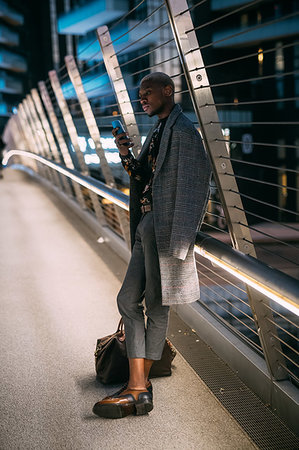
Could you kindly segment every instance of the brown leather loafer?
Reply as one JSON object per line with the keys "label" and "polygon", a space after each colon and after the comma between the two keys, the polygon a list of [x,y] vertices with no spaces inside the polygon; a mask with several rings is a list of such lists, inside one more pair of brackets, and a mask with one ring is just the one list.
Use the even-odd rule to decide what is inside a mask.
{"label": "brown leather loafer", "polygon": [[[127,382],[116,392],[104,398],[114,398],[119,397],[120,394],[127,389],[128,385],[128,382]],[[146,388],[151,396],[152,400],[153,400],[153,389],[151,381],[148,381],[146,385]]]}
{"label": "brown leather loafer", "polygon": [[151,396],[148,391],[144,391],[139,394],[137,400],[136,400],[132,394],[123,395],[119,395],[119,397],[107,397],[100,401],[95,404],[93,408],[93,412],[97,415],[101,417],[110,418],[121,418],[125,417],[129,415],[143,415],[148,413],[153,409],[153,405]]}

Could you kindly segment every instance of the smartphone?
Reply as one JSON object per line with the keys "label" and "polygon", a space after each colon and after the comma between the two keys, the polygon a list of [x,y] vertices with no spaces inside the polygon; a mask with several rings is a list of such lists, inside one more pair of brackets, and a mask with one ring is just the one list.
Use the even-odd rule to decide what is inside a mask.
{"label": "smartphone", "polygon": [[[112,127],[115,128],[119,128],[117,132],[117,134],[124,133],[126,133],[122,124],[121,121],[117,120],[113,120],[115,121],[112,121]],[[129,143],[124,143],[123,145],[127,146],[131,145]],[[128,136],[127,137],[128,139]]]}
{"label": "smartphone", "polygon": [[112,127],[115,128],[119,128],[117,132],[117,134],[124,133],[125,133],[125,132],[124,128],[122,124],[119,120],[115,120],[113,121],[112,122]]}

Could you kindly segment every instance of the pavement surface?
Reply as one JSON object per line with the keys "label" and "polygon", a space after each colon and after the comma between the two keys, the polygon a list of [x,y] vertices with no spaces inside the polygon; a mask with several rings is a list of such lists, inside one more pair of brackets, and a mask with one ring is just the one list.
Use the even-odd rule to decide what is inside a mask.
{"label": "pavement surface", "polygon": [[96,381],[93,354],[97,338],[115,332],[119,317],[115,299],[126,269],[124,262],[104,244],[98,244],[96,235],[58,199],[23,172],[6,169],[0,184],[0,250],[1,254],[0,265],[0,446],[0,450],[27,449],[68,449],[72,450],[99,449],[159,449],[163,450],[218,449],[252,449],[256,447],[235,421],[216,399],[179,353],[174,360],[176,374],[167,378],[153,379],[154,409],[148,416],[131,416],[117,420],[102,419],[92,414],[93,404],[119,386],[105,386]]}

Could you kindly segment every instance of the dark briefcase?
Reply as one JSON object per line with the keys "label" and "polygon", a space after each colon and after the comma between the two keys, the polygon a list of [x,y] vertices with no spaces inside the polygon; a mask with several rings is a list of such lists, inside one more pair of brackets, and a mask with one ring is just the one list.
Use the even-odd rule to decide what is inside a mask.
{"label": "dark briefcase", "polygon": [[[129,364],[127,356],[123,320],[121,319],[118,325],[116,332],[110,335],[101,338],[97,340],[95,355],[95,365],[97,377],[102,384],[116,384],[126,382],[129,378]],[[172,374],[171,364],[176,354],[176,351],[168,339],[166,339],[162,355],[161,360],[154,362],[151,368],[149,378],[168,376]]]}

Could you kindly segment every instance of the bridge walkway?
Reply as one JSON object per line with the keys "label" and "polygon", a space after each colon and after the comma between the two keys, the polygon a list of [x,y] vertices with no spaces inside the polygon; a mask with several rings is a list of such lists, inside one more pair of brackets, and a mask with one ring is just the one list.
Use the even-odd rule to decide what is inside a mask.
{"label": "bridge walkway", "polygon": [[6,169],[4,179],[0,181],[0,249],[1,253],[0,278],[1,291],[0,338],[1,345],[0,356],[1,401],[0,446],[1,450],[28,449],[69,449],[73,450],[96,449],[189,449],[251,449],[256,447],[239,425],[223,407],[180,354],[175,357],[173,376],[154,380],[154,410],[147,416],[138,417],[130,416],[121,420],[102,419],[92,414],[93,403],[115,390],[115,386],[105,386],[96,381],[93,356],[96,339],[114,331],[119,318],[115,299],[126,269],[125,265],[107,245],[98,243],[96,235],[70,210],[53,195],[23,172]]}

